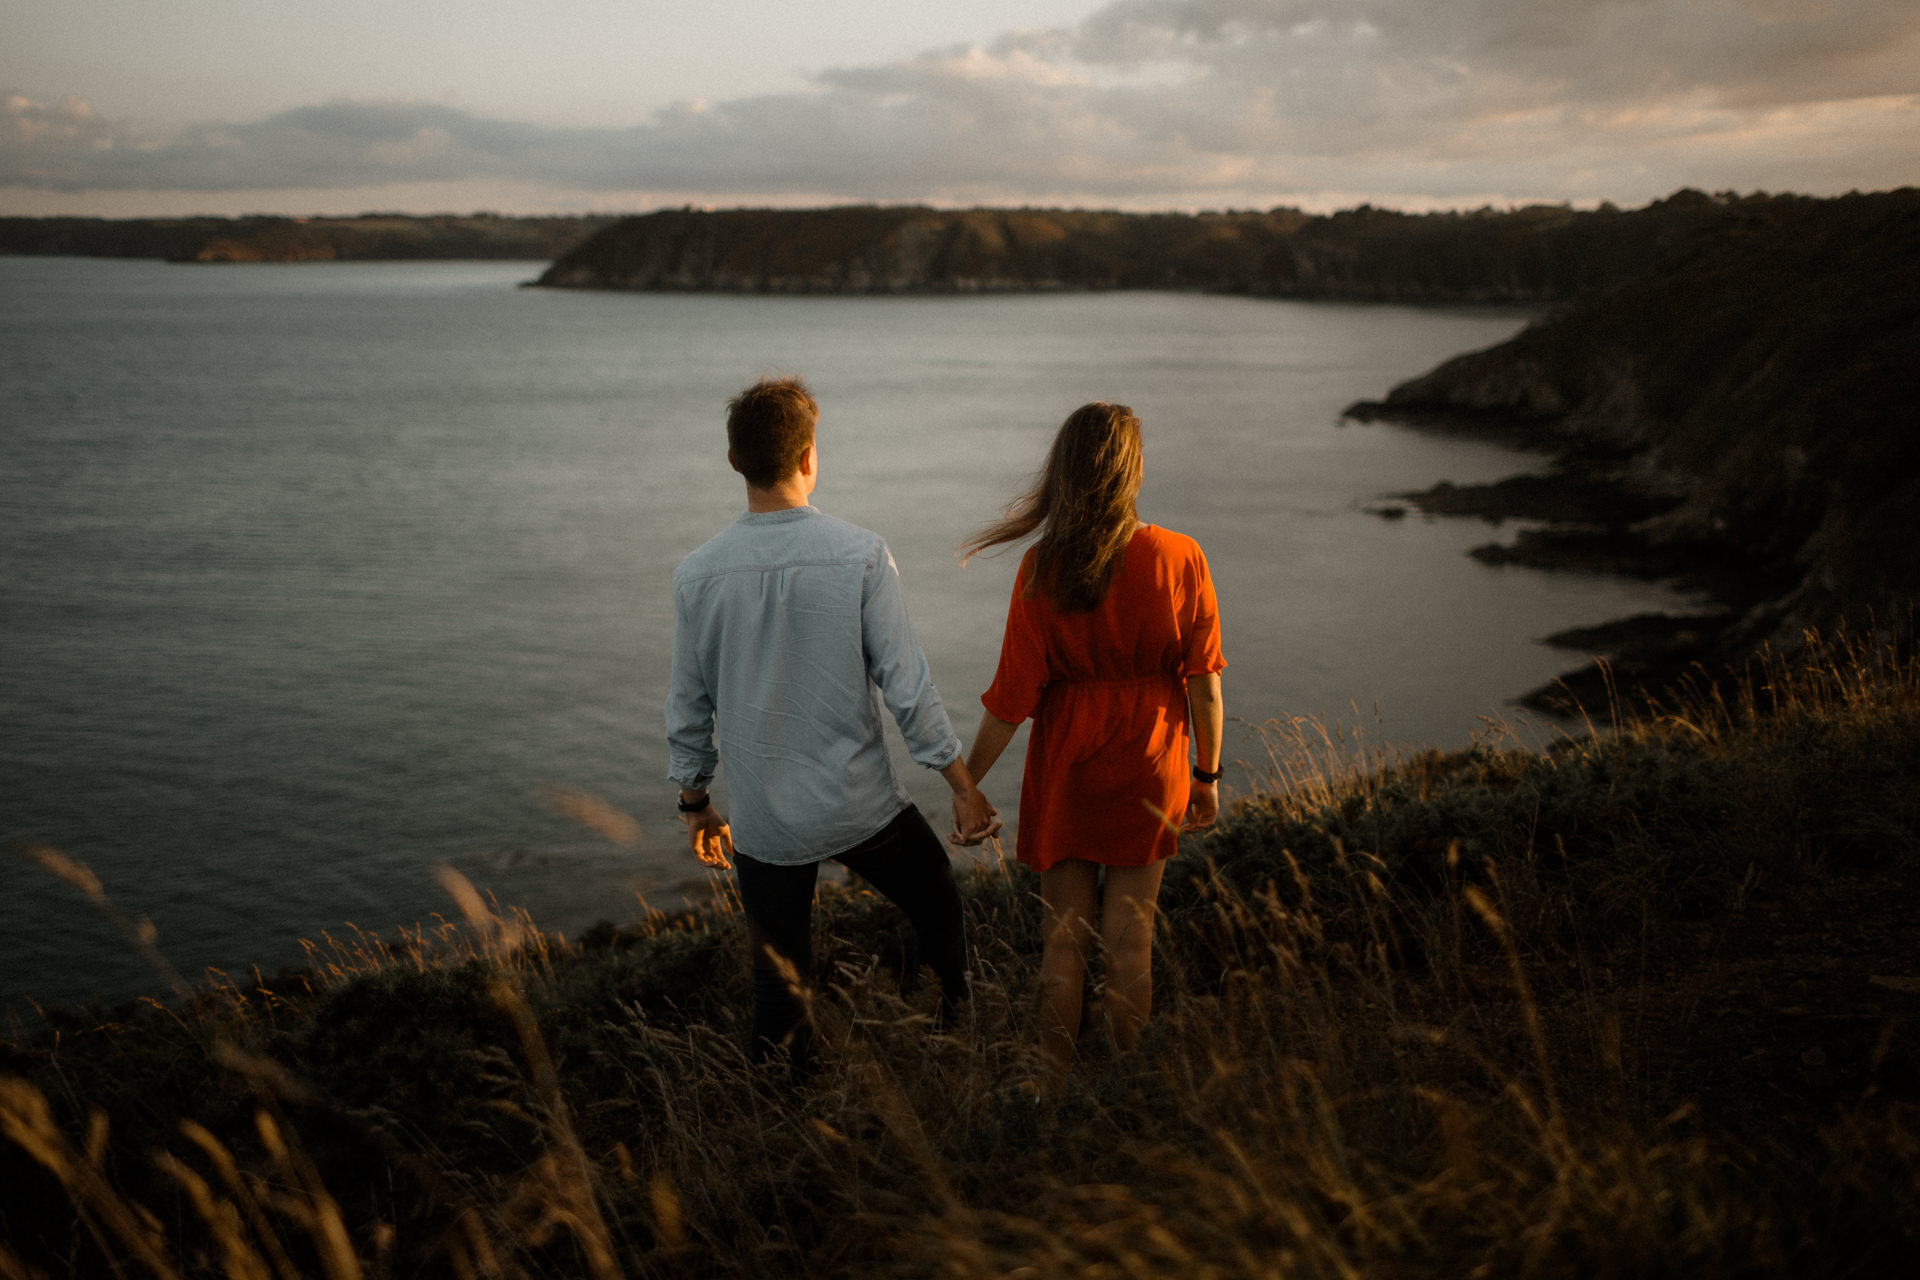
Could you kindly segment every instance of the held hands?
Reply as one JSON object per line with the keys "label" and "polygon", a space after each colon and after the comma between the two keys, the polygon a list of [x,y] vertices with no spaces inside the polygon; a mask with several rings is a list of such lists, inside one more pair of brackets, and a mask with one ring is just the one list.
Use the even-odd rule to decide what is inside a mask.
{"label": "held hands", "polygon": [[1212,826],[1217,816],[1219,799],[1218,783],[1204,783],[1196,780],[1191,785],[1189,802],[1180,829],[1181,833],[1197,832]]}
{"label": "held hands", "polygon": [[730,868],[733,851],[729,826],[713,806],[709,805],[697,812],[682,814],[687,824],[690,850],[701,864],[723,870]]}
{"label": "held hands", "polygon": [[977,787],[969,786],[953,793],[953,827],[948,837],[950,843],[957,846],[975,846],[997,835],[1002,827],[997,812]]}

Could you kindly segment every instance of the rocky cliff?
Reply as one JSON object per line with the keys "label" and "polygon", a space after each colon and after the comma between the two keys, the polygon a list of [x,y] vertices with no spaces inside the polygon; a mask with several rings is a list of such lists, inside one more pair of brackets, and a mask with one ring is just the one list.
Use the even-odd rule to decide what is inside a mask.
{"label": "rocky cliff", "polygon": [[[1671,246],[1641,273],[1550,314],[1499,346],[1453,359],[1348,413],[1505,438],[1557,451],[1563,481],[1614,486],[1616,519],[1544,509],[1521,512],[1555,521],[1485,558],[1571,564],[1602,548],[1621,566],[1663,575],[1698,568],[1733,609],[1715,647],[1730,652],[1763,641],[1792,644],[1804,628],[1873,619],[1910,630],[1912,602],[1920,592],[1920,189],[1827,200],[1788,198],[1731,203],[1724,224]],[[1469,510],[1475,503],[1453,490],[1439,504]]]}

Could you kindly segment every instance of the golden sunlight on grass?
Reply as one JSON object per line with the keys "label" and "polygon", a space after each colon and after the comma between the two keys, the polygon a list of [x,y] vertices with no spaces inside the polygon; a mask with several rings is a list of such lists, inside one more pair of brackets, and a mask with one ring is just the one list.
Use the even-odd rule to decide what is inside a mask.
{"label": "golden sunlight on grass", "polygon": [[[300,975],[206,984],[172,1007],[55,1015],[40,1035],[0,1047],[0,1276],[857,1276],[942,1277],[1777,1276],[1886,1274],[1920,1247],[1920,1102],[1912,1027],[1920,992],[1880,981],[1912,974],[1911,889],[1920,843],[1920,669],[1886,651],[1816,641],[1799,660],[1761,657],[1738,680],[1676,692],[1615,732],[1528,751],[1490,746],[1382,761],[1308,724],[1269,736],[1271,779],[1169,868],[1155,953],[1156,1013],[1131,1053],[1104,1043],[1092,989],[1081,1056],[1058,1098],[1040,1096],[1033,1016],[1040,921],[1029,880],[1001,862],[964,878],[976,986],[959,1026],[936,1027],[932,991],[901,997],[898,917],[859,884],[823,893],[812,1011],[823,1069],[805,1089],[744,1061],[745,933],[728,899],[562,943],[443,872],[463,921],[382,938],[325,939]],[[71,880],[85,869],[36,851],[36,861]]]}

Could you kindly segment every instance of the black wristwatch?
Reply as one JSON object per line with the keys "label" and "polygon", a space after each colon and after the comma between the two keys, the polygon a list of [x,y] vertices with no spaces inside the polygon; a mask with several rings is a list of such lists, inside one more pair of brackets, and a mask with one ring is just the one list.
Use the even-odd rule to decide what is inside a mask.
{"label": "black wristwatch", "polygon": [[703,811],[710,805],[711,799],[710,794],[703,794],[697,802],[689,803],[683,800],[678,802],[678,811],[683,814],[690,814]]}
{"label": "black wristwatch", "polygon": [[1224,768],[1211,772],[1203,770],[1196,765],[1192,768],[1191,775],[1194,781],[1205,783],[1217,783],[1224,775]]}

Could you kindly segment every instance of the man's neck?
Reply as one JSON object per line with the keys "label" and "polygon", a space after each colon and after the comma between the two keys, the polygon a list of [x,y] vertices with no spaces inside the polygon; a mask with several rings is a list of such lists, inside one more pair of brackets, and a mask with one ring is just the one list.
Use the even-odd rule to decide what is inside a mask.
{"label": "man's neck", "polygon": [[794,509],[810,505],[810,496],[799,484],[782,485],[767,489],[760,489],[747,485],[748,511],[754,513],[767,513]]}

